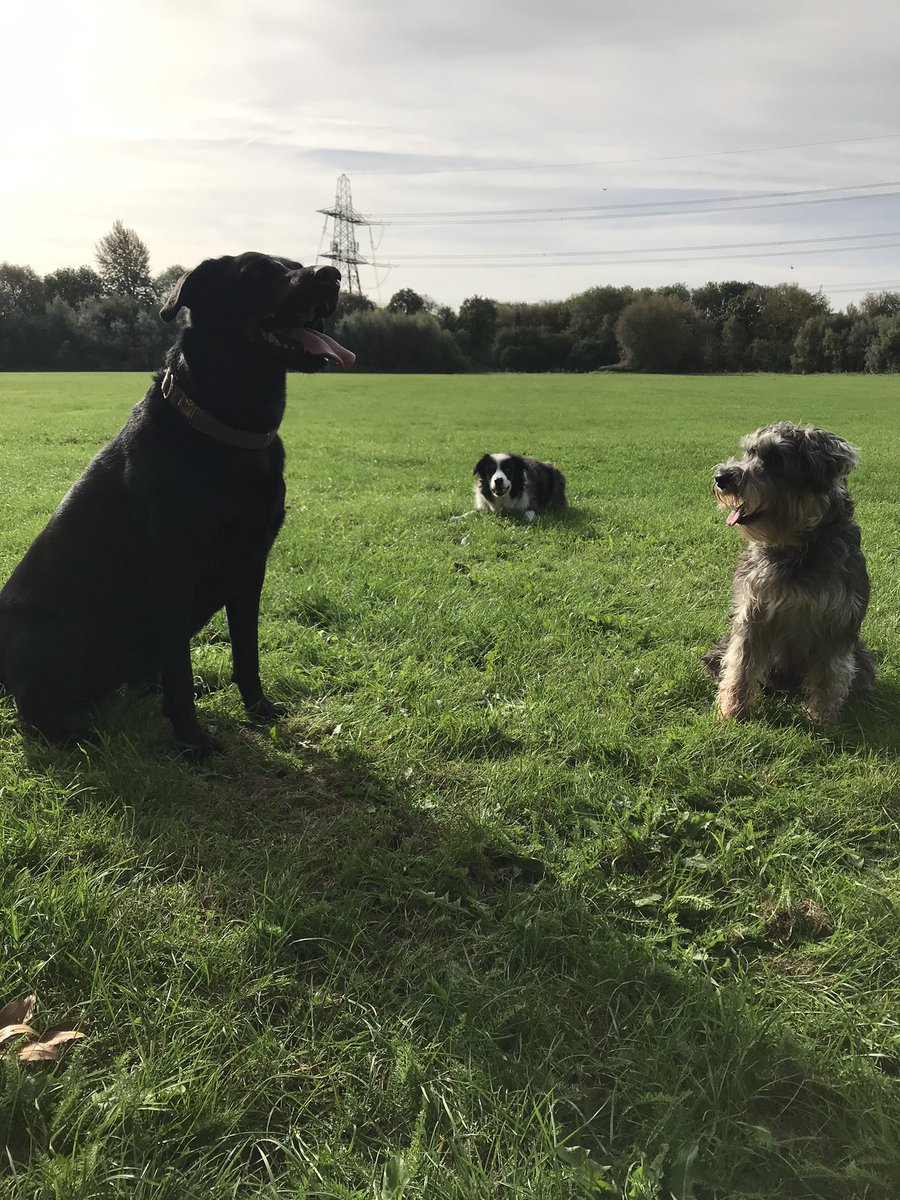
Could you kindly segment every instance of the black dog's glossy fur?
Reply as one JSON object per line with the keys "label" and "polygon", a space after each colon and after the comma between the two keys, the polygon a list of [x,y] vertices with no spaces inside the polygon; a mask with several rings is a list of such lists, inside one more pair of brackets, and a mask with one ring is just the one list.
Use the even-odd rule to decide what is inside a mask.
{"label": "black dog's glossy fur", "polygon": [[317,371],[328,357],[348,366],[354,356],[315,331],[336,306],[341,275],[332,266],[314,270],[288,259],[250,253],[208,260],[179,280],[160,314],[169,321],[185,306],[192,317],[168,354],[166,375],[160,372],[120,433],[98,454],[61,503],[0,592],[0,683],[14,696],[22,722],[54,742],[69,743],[83,736],[87,708],[121,685],[162,682],[163,708],[182,747],[197,757],[220,746],[197,722],[189,639],[224,605],[232,644],[233,676],[248,711],[269,719],[283,712],[264,695],[258,667],[258,610],[267,557],[284,518],[284,447],[276,435],[261,449],[231,444],[191,424],[171,401],[180,394],[248,442],[278,429],[284,410],[287,366]]}

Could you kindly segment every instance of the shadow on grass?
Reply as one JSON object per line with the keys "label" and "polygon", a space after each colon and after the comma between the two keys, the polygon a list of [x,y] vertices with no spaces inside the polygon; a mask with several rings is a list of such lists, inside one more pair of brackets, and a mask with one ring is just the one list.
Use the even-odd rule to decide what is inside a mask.
{"label": "shadow on grass", "polygon": [[[228,751],[200,769],[172,760],[168,730],[132,711],[104,747],[69,756],[29,743],[30,767],[80,788],[71,795],[72,806],[127,806],[139,858],[227,927],[240,927],[248,1020],[273,1030],[280,1042],[316,1064],[325,1049],[346,1068],[342,1077],[323,1063],[248,1106],[238,1125],[287,1132],[301,1111],[307,1144],[337,1139],[374,1178],[390,1147],[425,1146],[434,1187],[443,1177],[485,1198],[541,1145],[560,1190],[540,1195],[592,1195],[612,1178],[620,1188],[636,1161],[660,1192],[691,1163],[691,1192],[699,1200],[745,1193],[823,1198],[848,1196],[855,1186],[871,1198],[897,1194],[900,1176],[891,1138],[879,1122],[881,1078],[869,1062],[822,1059],[724,969],[668,952],[630,933],[611,888],[572,884],[534,840],[472,805],[443,810],[433,787],[419,789],[415,775],[387,778],[342,733],[310,733],[296,719],[270,731],[225,716],[217,724]],[[199,974],[192,986],[201,1005],[221,1004],[221,982]],[[288,1170],[287,1159],[268,1146],[267,1170]],[[312,1086],[313,1070],[321,1070],[328,1086]],[[176,970],[171,946],[159,958]]]}
{"label": "shadow on grass", "polygon": [[[770,686],[764,687],[754,710],[753,719],[763,721],[775,728],[803,728],[817,742],[841,751],[869,750],[877,752],[900,753],[900,685],[882,674],[879,665],[873,689],[865,695],[851,695],[834,723],[824,724],[811,721],[804,716],[800,706],[802,697],[799,691]],[[696,676],[688,676],[678,692],[672,692],[671,696],[689,704],[700,702],[706,693],[709,697],[710,708],[714,705],[716,684],[702,665],[698,654]]]}
{"label": "shadow on grass", "polygon": [[468,523],[478,521],[498,521],[535,530],[557,528],[569,529],[587,536],[600,528],[598,512],[593,508],[571,505],[564,509],[550,510],[529,521],[521,514],[504,512],[497,514],[474,510],[469,510],[463,513],[449,512],[443,518],[459,523],[458,528],[463,529],[468,528]]}
{"label": "shadow on grass", "polygon": [[565,510],[552,510],[542,514],[535,524],[551,528],[559,527],[585,534],[590,533],[597,529],[600,518],[598,513],[595,509],[582,506],[569,505]]}
{"label": "shadow on grass", "polygon": [[891,680],[878,678],[871,693],[849,699],[836,721],[828,724],[815,723],[805,718],[800,709],[800,698],[797,694],[766,691],[754,713],[754,719],[763,720],[777,728],[795,727],[804,729],[818,743],[842,752],[864,750],[893,754],[900,753],[900,687]]}

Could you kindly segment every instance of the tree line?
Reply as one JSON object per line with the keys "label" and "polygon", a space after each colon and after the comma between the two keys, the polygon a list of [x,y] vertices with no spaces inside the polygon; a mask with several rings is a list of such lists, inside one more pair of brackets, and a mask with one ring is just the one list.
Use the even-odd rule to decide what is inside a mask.
{"label": "tree line", "polygon": [[[771,286],[729,280],[691,288],[678,283],[655,289],[600,284],[561,301],[509,303],[474,294],[455,310],[409,288],[396,292],[382,308],[363,295],[344,293],[332,324],[334,335],[356,352],[358,368],[368,371],[442,373],[471,371],[576,372],[619,369],[641,372],[900,372],[900,292],[877,292],[834,312],[825,296],[788,283]],[[173,334],[157,315],[160,303],[185,268],[175,265],[152,277],[147,248],[135,231],[118,222],[96,245],[96,267],[63,268],[42,277],[28,266],[0,263],[0,370],[144,370],[158,366]]]}

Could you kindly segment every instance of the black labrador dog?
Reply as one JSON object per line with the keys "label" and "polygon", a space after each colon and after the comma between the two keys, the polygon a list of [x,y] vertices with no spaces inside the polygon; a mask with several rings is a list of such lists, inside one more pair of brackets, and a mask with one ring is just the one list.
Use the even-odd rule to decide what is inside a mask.
{"label": "black labrador dog", "polygon": [[284,450],[277,431],[284,412],[287,367],[314,372],[330,361],[347,368],[355,357],[322,331],[322,319],[335,312],[341,275],[334,267],[306,268],[292,260],[253,252],[207,260],[179,279],[160,312],[170,322],[185,307],[191,322],[179,335],[160,372],[120,433],[90,463],[0,591],[0,682],[15,699],[21,721],[55,743],[70,744],[84,736],[85,714],[92,704],[122,685],[162,684],[163,708],[184,751],[197,758],[222,747],[198,724],[189,639],[224,605],[232,645],[233,677],[248,713],[271,719],[285,711],[265,697],[259,675],[258,630],[259,601],[269,552],[284,518]]}

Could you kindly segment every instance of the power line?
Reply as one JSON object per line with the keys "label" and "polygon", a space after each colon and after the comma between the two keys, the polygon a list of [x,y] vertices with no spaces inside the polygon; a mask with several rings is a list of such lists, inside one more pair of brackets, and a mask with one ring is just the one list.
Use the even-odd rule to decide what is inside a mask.
{"label": "power line", "polygon": [[395,222],[395,227],[410,228],[420,226],[445,227],[455,225],[462,227],[469,226],[499,224],[511,224],[610,220],[619,221],[644,218],[689,216],[764,210],[781,208],[786,209],[810,205],[860,201],[890,197],[898,194],[896,190],[873,193],[866,195],[828,197],[814,197],[793,201],[779,201],[761,204],[735,204],[731,207],[714,206],[680,210],[660,209],[653,211],[628,212],[610,211],[591,215],[552,217],[532,217],[470,220],[455,222]]}
{"label": "power line", "polygon": [[862,246],[826,246],[813,249],[790,249],[719,255],[690,255],[656,259],[646,258],[624,258],[603,260],[587,258],[562,260],[526,262],[492,261],[487,263],[446,261],[426,262],[383,262],[381,266],[413,269],[425,267],[429,268],[482,269],[486,266],[506,269],[527,267],[593,265],[604,263],[608,266],[629,265],[662,265],[678,263],[721,261],[732,261],[736,259],[772,257],[796,257],[809,255],[900,248],[900,242],[890,242],[878,245]]}
{"label": "power line", "polygon": [[869,289],[891,289],[900,287],[900,280],[888,280],[874,281],[866,283],[860,283],[838,287],[827,285],[822,285],[822,290],[835,294],[868,290]]}
{"label": "power line", "polygon": [[[672,216],[797,207],[804,205],[834,203],[883,198],[897,194],[900,181],[885,182],[818,189],[804,189],[791,192],[763,193],[749,193],[728,197],[703,197],[681,200],[639,202],[586,208],[572,211],[548,209],[542,210],[507,210],[496,215],[484,215],[461,213],[452,218],[400,219],[383,220],[371,218],[372,223],[400,228],[405,227],[533,223],[631,219],[650,216]],[[821,193],[838,191],[861,193],[873,188],[890,188],[895,190],[850,195],[826,196]],[[769,203],[771,197],[784,197]],[[707,206],[689,208],[689,204]],[[543,215],[524,215],[539,212]]]}
{"label": "power line", "polygon": [[680,199],[629,202],[609,205],[599,204],[576,206],[508,209],[411,211],[382,214],[365,219],[374,224],[392,224],[408,219],[416,219],[497,217],[553,214],[575,214],[602,211],[644,209],[712,202],[726,204],[746,200],[756,200],[813,195],[835,192],[861,191],[886,187],[900,187],[900,180],[848,185],[837,185],[807,189],[782,190],[767,192],[752,191],[726,196],[695,197]]}
{"label": "power line", "polygon": [[[844,235],[825,235],[821,237],[748,242],[733,242],[692,246],[657,246],[622,249],[502,252],[470,254],[449,252],[445,253],[412,255],[397,255],[392,259],[395,264],[421,262],[424,266],[433,261],[457,260],[496,261],[500,259],[574,257],[609,257],[627,254],[655,254],[674,253],[686,249],[692,251],[749,250],[767,247],[789,247],[807,245],[815,243],[830,243],[854,241],[868,241],[884,238],[900,238],[900,231],[887,231],[879,233],[859,233]],[[861,246],[853,248],[864,249],[868,247]]]}
{"label": "power line", "polygon": [[789,150],[847,145],[900,138],[900,132],[850,138],[735,149],[660,156],[587,160],[563,163],[548,163],[501,165],[478,165],[432,168],[416,168],[405,170],[388,170],[360,171],[355,174],[370,176],[390,176],[509,172],[519,171],[579,169],[587,167],[646,164],[776,152]]}

